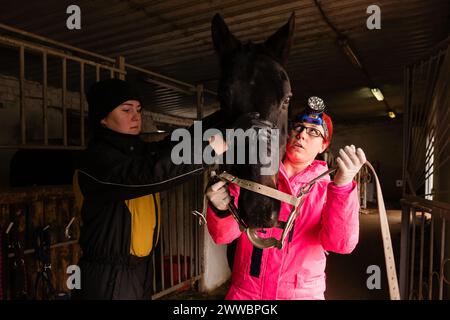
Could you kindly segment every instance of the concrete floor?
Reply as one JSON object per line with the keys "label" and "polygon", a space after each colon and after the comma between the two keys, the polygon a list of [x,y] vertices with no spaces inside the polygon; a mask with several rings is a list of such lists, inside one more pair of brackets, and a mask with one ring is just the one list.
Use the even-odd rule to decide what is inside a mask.
{"label": "concrete floor", "polygon": [[[353,252],[348,255],[342,255],[330,253],[328,257],[326,270],[327,278],[327,289],[325,293],[326,300],[385,300],[389,299],[389,295],[385,269],[384,257],[380,226],[378,211],[374,209],[369,209],[366,214],[360,214],[360,239],[359,243]],[[167,296],[162,299],[174,300],[182,299],[189,300],[220,300],[224,298],[229,284],[226,283],[210,294],[201,293],[191,290]],[[398,273],[400,246],[401,211],[397,210],[389,210],[387,211],[396,263]],[[380,267],[381,273],[381,289],[377,289],[369,290],[366,283],[371,274],[367,274],[367,267],[371,265],[376,265]]]}

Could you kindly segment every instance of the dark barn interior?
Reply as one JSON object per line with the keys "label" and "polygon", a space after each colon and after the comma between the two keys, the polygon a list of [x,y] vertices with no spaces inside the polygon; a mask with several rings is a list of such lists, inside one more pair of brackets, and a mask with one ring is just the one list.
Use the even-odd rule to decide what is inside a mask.
{"label": "dark barn interior", "polygon": [[[143,138],[147,141],[156,141],[219,110],[219,103],[216,97],[220,68],[211,37],[211,19],[219,12],[235,36],[242,41],[262,42],[295,14],[294,38],[286,67],[293,93],[289,108],[290,118],[301,112],[310,96],[322,97],[336,129],[327,159],[331,163],[342,146],[353,144],[364,149],[380,180],[390,223],[401,299],[450,299],[448,258],[450,254],[450,124],[450,2],[446,0],[412,1],[384,0],[274,0],[222,1],[176,0],[16,1],[0,0],[0,167],[0,224],[2,247],[0,299],[68,299],[70,292],[66,284],[68,266],[75,264],[81,253],[77,242],[81,220],[71,188],[76,159],[88,143],[86,90],[97,80],[115,77],[132,81],[144,93]],[[201,177],[161,193],[162,227],[160,245],[151,254],[156,272],[153,298],[222,299],[231,272],[222,263],[224,249],[214,254],[214,245],[203,238],[206,230],[190,212],[202,209],[204,188],[208,176]],[[372,174],[360,172],[358,178],[361,208],[361,241],[354,254],[349,256],[329,255],[326,299],[389,299],[378,218],[376,188]],[[35,231],[47,226],[50,230],[51,282],[55,290],[51,297],[37,287],[43,263],[35,243]],[[366,288],[367,266],[381,265],[383,278],[381,291]],[[78,5],[80,26],[70,29],[74,11],[67,11],[71,5]],[[12,238],[23,241],[24,252],[11,247]],[[18,268],[15,264],[22,254],[25,263]],[[374,91],[382,92],[383,98],[375,97]]]}

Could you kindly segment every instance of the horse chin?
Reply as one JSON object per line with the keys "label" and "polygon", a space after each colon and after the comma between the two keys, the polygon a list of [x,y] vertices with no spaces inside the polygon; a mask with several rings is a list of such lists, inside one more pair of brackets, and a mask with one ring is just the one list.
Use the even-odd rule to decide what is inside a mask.
{"label": "horse chin", "polygon": [[280,207],[280,201],[258,194],[246,191],[241,189],[238,206],[240,215],[250,228],[271,228],[277,225]]}

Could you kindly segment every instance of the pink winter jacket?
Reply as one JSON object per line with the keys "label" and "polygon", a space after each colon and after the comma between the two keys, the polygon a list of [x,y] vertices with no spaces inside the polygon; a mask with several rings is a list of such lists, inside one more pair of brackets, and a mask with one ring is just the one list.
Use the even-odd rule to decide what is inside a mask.
{"label": "pink winter jacket", "polygon": [[[232,273],[231,287],[226,295],[226,299],[248,300],[253,299],[261,300],[290,299],[324,299],[326,254],[329,251],[344,254],[352,252],[358,242],[359,232],[359,205],[355,181],[345,186],[338,187],[331,182],[328,175],[316,182],[304,200],[300,213],[295,222],[292,234],[287,236],[282,249],[270,248],[261,250],[253,246],[245,233],[240,232],[238,224],[231,215],[220,219],[209,206],[207,214],[207,225],[210,235],[217,244],[227,244],[238,238]],[[308,168],[289,179],[283,164],[280,164],[278,183],[278,190],[294,195],[298,193],[300,187],[327,170],[327,164],[323,161],[315,160]],[[275,237],[280,240],[282,230],[278,228],[267,228],[258,233],[261,237]],[[279,221],[287,221],[292,206],[282,202],[279,217]],[[235,197],[236,207],[239,193],[239,187],[230,183],[229,190],[231,195]]]}

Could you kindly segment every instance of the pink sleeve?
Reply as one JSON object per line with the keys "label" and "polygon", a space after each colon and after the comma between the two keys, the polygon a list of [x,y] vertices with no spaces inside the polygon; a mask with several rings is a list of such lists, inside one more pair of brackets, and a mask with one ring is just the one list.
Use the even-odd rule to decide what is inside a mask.
{"label": "pink sleeve", "polygon": [[[241,235],[241,232],[238,224],[231,214],[229,216],[222,218],[218,217],[209,205],[208,205],[206,218],[207,222],[207,227],[210,234],[215,243],[220,244],[226,244],[230,243]],[[238,207],[239,187],[233,184],[229,184],[229,191],[231,196],[234,197],[234,201],[236,208]]]}
{"label": "pink sleeve", "polygon": [[320,237],[322,245],[325,250],[343,254],[351,253],[357,245],[359,237],[359,203],[357,189],[357,183],[354,181],[346,186],[337,186],[332,182],[328,183],[326,201],[322,213],[322,227],[320,233]]}

